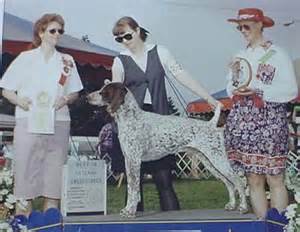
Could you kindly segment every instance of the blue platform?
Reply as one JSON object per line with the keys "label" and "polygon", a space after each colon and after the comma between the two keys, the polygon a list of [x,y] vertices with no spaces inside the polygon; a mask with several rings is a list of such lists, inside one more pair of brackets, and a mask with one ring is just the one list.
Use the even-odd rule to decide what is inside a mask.
{"label": "blue platform", "polygon": [[29,231],[42,232],[283,232],[284,223],[288,221],[275,209],[270,209],[267,215],[268,221],[259,221],[255,219],[254,215],[250,214],[240,215],[237,211],[229,212],[222,210],[188,210],[161,212],[151,212],[139,213],[135,219],[126,219],[122,218],[118,215],[86,216],[70,216],[63,218],[58,209],[49,209],[44,213],[36,211],[32,212],[28,219],[23,216],[17,216],[11,221],[11,225],[16,229],[13,231],[19,231],[17,228],[19,224],[27,225]]}
{"label": "blue platform", "polygon": [[68,217],[64,218],[64,231],[67,232],[153,232],[172,232],[228,232],[267,232],[267,223],[264,221],[257,221],[252,214],[241,215],[236,212],[227,212],[223,210],[191,210],[187,211],[181,210],[183,211],[159,212],[148,212],[137,215],[137,218],[125,220],[117,215],[78,217]]}
{"label": "blue platform", "polygon": [[220,222],[214,221],[200,222],[202,221],[192,222],[187,221],[185,222],[170,222],[158,221],[151,223],[147,222],[133,223],[101,223],[99,222],[95,224],[67,224],[63,227],[65,232],[130,232],[150,232],[154,231],[167,232],[181,231],[188,232],[236,232],[266,232],[267,228],[265,222],[245,221],[222,221]]}

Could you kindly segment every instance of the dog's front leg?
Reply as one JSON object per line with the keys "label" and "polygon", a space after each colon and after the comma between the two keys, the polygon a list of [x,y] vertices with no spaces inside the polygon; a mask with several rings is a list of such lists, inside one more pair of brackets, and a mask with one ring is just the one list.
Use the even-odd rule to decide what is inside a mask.
{"label": "dog's front leg", "polygon": [[125,208],[121,210],[120,215],[123,217],[135,217],[138,202],[140,201],[140,173],[141,161],[139,158],[135,157],[131,158],[130,156],[129,158],[125,157],[126,172],[127,178],[127,203]]}

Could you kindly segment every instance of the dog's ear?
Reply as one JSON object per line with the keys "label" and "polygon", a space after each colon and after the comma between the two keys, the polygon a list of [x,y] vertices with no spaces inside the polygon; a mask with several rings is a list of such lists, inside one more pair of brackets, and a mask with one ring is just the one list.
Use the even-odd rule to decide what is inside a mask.
{"label": "dog's ear", "polygon": [[116,83],[113,85],[112,92],[112,99],[110,103],[110,113],[114,113],[119,109],[120,105],[124,103],[124,100],[127,93],[128,92],[124,84],[120,83]]}

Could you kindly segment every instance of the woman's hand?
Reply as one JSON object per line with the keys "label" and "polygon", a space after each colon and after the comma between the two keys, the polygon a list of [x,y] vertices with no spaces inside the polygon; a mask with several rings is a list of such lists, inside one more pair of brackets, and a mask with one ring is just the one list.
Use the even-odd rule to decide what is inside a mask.
{"label": "woman's hand", "polygon": [[71,93],[65,96],[60,96],[62,97],[57,98],[53,106],[54,107],[56,111],[60,109],[66,105],[68,104],[72,104],[79,96],[78,92],[74,92],[72,93]]}
{"label": "woman's hand", "polygon": [[26,97],[19,97],[16,93],[15,91],[11,90],[3,89],[2,94],[6,99],[13,104],[18,106],[23,109],[23,110],[28,111],[30,107],[30,104],[32,104],[32,102],[30,98]]}
{"label": "woman's hand", "polygon": [[62,96],[58,98],[57,98],[53,106],[56,111],[60,109],[66,105],[68,104],[68,100],[67,96]]}
{"label": "woman's hand", "polygon": [[225,107],[224,106],[223,103],[213,98],[208,100],[207,101],[212,108],[214,109],[218,107],[218,105],[221,109]]}
{"label": "woman's hand", "polygon": [[16,105],[17,105],[24,110],[27,111],[29,110],[30,106],[32,103],[31,99],[27,97],[22,97],[24,98],[17,97]]}
{"label": "woman's hand", "polygon": [[239,75],[240,69],[241,71],[240,59],[235,58],[228,64],[230,65],[228,65],[231,70],[233,75],[236,76],[234,75]]}

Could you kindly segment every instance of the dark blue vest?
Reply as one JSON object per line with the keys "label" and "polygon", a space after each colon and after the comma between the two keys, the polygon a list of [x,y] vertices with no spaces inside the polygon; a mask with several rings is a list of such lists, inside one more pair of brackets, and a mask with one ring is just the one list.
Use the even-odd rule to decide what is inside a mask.
{"label": "dark blue vest", "polygon": [[142,109],[147,88],[149,89],[151,97],[153,112],[165,115],[169,114],[169,111],[167,97],[165,83],[165,72],[163,67],[160,61],[157,50],[157,46],[154,46],[148,53],[147,61],[146,72],[141,69],[130,56],[122,54],[118,56],[123,64],[124,70],[124,84],[130,89],[138,103]]}

